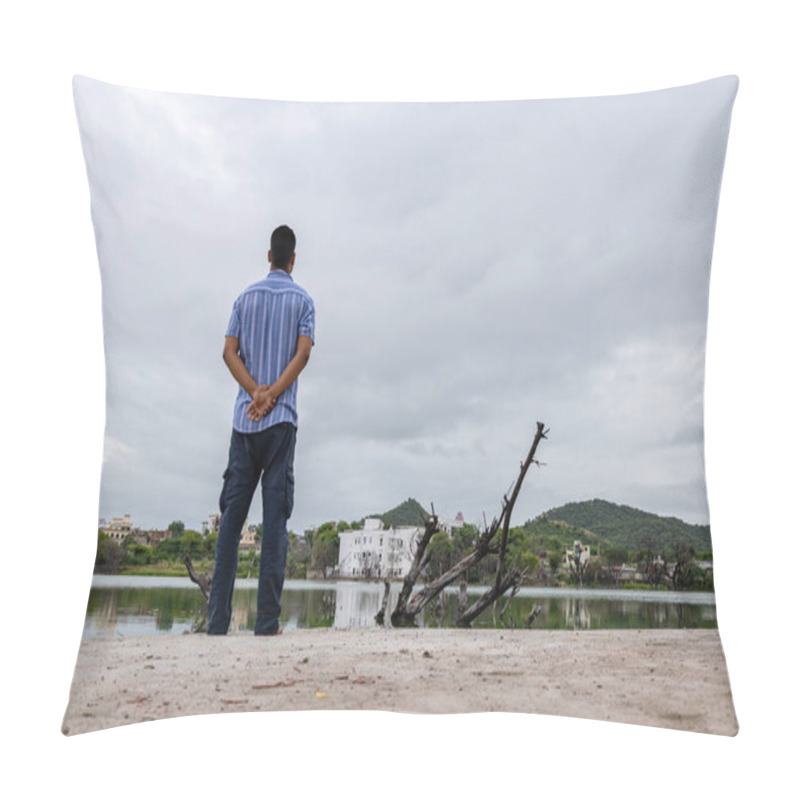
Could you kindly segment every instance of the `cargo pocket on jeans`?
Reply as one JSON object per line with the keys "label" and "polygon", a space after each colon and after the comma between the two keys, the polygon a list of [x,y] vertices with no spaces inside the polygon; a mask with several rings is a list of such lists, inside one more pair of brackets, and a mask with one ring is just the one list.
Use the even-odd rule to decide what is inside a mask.
{"label": "cargo pocket on jeans", "polygon": [[291,516],[294,504],[294,498],[295,480],[293,468],[291,465],[287,470],[285,494],[285,501],[286,519],[288,520]]}

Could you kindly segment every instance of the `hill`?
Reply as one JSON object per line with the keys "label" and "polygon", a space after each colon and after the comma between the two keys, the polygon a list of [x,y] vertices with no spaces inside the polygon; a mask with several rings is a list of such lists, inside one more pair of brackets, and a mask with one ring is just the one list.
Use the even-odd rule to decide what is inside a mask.
{"label": "hill", "polygon": [[424,524],[424,520],[430,516],[418,501],[409,497],[406,501],[386,512],[367,515],[371,518],[375,518],[380,519],[383,523],[385,528],[394,528],[406,526],[420,526]]}
{"label": "hill", "polygon": [[570,503],[547,511],[537,520],[569,526],[592,534],[599,544],[625,547],[630,550],[638,550],[643,540],[650,539],[660,550],[669,551],[679,541],[694,547],[697,553],[711,552],[710,526],[706,525],[694,525],[673,517],[663,517],[628,506],[615,504],[604,500],[594,499],[587,501]]}
{"label": "hill", "polygon": [[[529,543],[534,552],[552,551],[561,552],[577,538],[592,546],[592,552],[602,552],[612,548],[624,548],[634,555],[648,539],[661,552],[669,554],[676,543],[681,542],[692,546],[697,554],[711,553],[710,526],[689,524],[675,517],[662,517],[653,513],[599,499],[578,502],[572,502],[546,512],[535,519],[527,521],[521,527],[530,538]],[[381,520],[385,527],[419,526],[429,515],[416,499],[410,498],[388,511],[367,515]]]}

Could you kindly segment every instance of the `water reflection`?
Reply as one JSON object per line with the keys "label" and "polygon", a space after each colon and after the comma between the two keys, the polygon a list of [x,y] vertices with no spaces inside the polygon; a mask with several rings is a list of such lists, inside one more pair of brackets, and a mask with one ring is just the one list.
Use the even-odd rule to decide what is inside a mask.
{"label": "water reflection", "polygon": [[[499,627],[524,628],[533,607],[541,609],[533,622],[532,628],[578,630],[628,628],[717,628],[714,594],[553,589],[528,587],[520,591],[502,615],[506,599],[486,611],[473,623],[476,628]],[[201,593],[188,579],[146,578],[135,576],[96,576],[90,594],[84,631],[86,637],[130,636],[190,632],[203,620],[205,608]],[[383,583],[287,581],[284,587],[282,621],[283,629],[324,627],[347,628],[372,627],[383,597]],[[238,581],[234,595],[232,629],[236,631],[253,631],[256,614],[257,581]],[[419,619],[420,627],[453,627],[458,614],[458,590],[453,587],[430,605]],[[390,614],[402,586],[392,583],[388,608]],[[483,591],[480,587],[470,587],[468,603]]]}
{"label": "water reflection", "polygon": [[[332,627],[339,628],[355,628],[375,626],[375,616],[379,610],[384,590],[383,584],[374,583],[368,584],[343,582],[338,584],[335,593],[335,613]],[[387,608],[391,609],[400,589],[400,584],[391,584],[390,599]]]}
{"label": "water reflection", "polygon": [[197,618],[204,612],[204,601],[199,591],[156,586],[145,588],[124,583],[120,586],[105,588],[91,588],[83,636],[105,637],[118,635],[127,636],[146,635],[154,633],[179,633],[192,630]]}
{"label": "water reflection", "polygon": [[576,629],[589,629],[591,626],[590,621],[591,617],[589,605],[585,599],[581,598],[566,598],[563,603],[563,610],[565,623],[565,627]]}

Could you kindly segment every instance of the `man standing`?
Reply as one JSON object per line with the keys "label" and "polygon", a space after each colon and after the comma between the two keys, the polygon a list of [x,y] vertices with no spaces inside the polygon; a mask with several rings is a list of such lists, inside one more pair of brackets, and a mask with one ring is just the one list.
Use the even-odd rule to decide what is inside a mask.
{"label": "man standing", "polygon": [[240,387],[235,404],[229,458],[219,502],[221,515],[213,577],[209,599],[207,634],[220,635],[228,633],[241,534],[259,479],[262,487],[263,519],[255,635],[280,634],[279,619],[288,543],[287,520],[291,515],[294,496],[293,465],[297,424],[297,377],[308,362],[314,339],[315,311],[311,297],[291,277],[295,262],[295,234],[284,224],[272,233],[268,258],[271,266],[267,277],[247,288],[235,301],[226,333],[223,359]]}

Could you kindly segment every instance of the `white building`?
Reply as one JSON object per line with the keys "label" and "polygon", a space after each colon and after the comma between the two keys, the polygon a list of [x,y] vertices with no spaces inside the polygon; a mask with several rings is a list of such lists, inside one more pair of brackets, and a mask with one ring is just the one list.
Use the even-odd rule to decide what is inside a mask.
{"label": "white building", "polygon": [[339,533],[339,561],[335,573],[342,578],[354,577],[367,578],[403,578],[410,568],[418,539],[425,530],[421,527],[401,527],[384,530],[381,520],[367,518],[363,530],[347,530]]}
{"label": "white building", "polygon": [[462,512],[459,511],[454,519],[438,517],[439,528],[447,532],[449,536],[452,536],[454,529],[462,528],[465,523]]}
{"label": "white building", "polygon": [[573,568],[584,567],[590,562],[590,547],[587,545],[583,545],[581,541],[575,540],[572,548],[567,548],[563,561],[564,565],[568,568]]}

